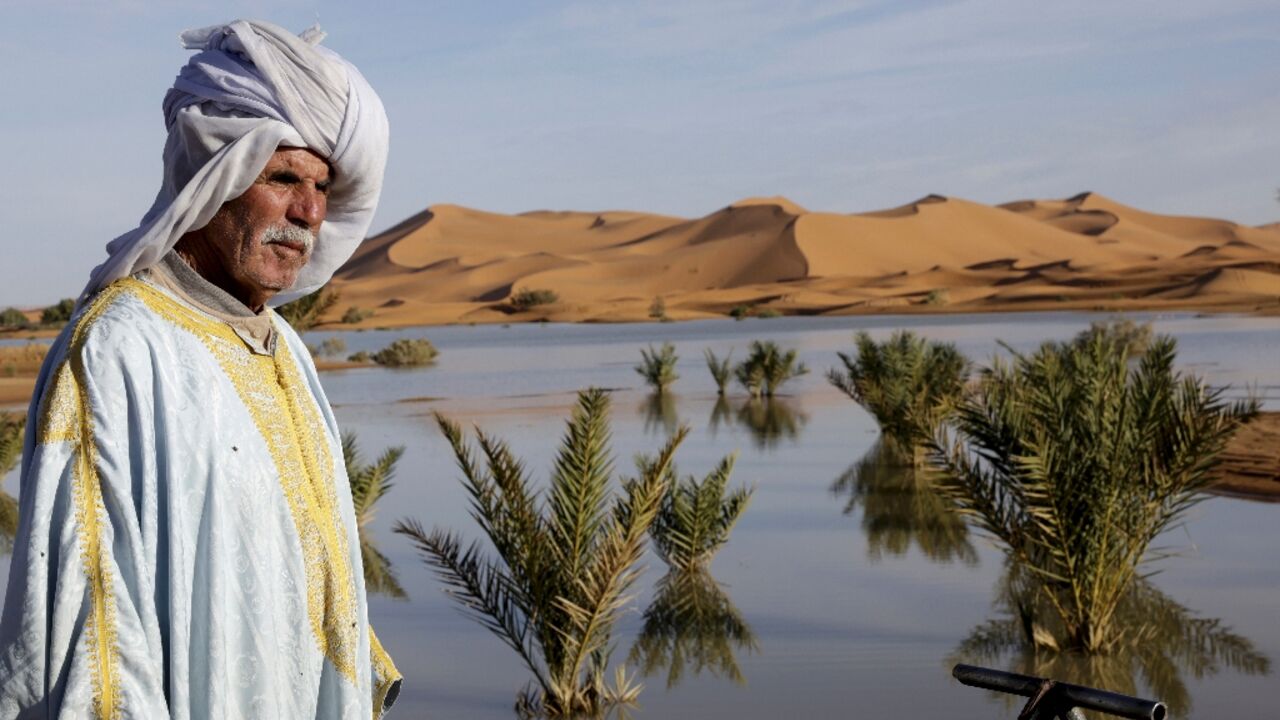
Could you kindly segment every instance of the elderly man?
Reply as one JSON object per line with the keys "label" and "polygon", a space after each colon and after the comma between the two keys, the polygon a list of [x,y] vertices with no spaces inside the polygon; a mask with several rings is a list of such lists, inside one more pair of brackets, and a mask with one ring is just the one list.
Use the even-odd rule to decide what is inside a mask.
{"label": "elderly man", "polygon": [[161,192],[139,228],[108,244],[109,259],[94,271],[73,320],[53,345],[39,379],[28,426],[21,478],[20,523],[0,633],[0,718],[378,718],[394,700],[401,680],[368,624],[358,538],[336,424],[303,343],[267,306],[319,288],[348,257],[367,231],[380,191],[387,146],[387,124],[379,99],[355,68],[322,46],[318,29],[296,36],[267,23],[239,21],[183,34],[186,47],[197,50],[163,101],[168,132]]}

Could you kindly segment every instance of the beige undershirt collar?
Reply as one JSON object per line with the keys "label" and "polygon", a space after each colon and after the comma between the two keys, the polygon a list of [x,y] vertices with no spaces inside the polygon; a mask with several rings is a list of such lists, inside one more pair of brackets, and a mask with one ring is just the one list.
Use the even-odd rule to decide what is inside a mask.
{"label": "beige undershirt collar", "polygon": [[241,302],[197,273],[175,252],[171,250],[158,263],[147,270],[148,279],[172,293],[191,306],[227,324],[255,354],[274,355],[277,333],[269,310],[265,307],[256,314]]}

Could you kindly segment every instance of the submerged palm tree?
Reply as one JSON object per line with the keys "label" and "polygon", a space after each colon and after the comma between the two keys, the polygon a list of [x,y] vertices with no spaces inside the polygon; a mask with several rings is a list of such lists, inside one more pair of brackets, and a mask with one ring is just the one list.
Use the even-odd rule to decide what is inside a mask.
{"label": "submerged palm tree", "polygon": [[614,497],[609,486],[614,467],[609,448],[608,396],[600,389],[582,392],[566,430],[545,495],[534,492],[523,466],[504,443],[477,429],[480,458],[464,440],[460,427],[437,414],[438,424],[453,448],[472,502],[472,516],[492,544],[496,556],[488,554],[477,541],[467,545],[457,533],[437,528],[429,533],[415,522],[401,522],[395,531],[409,537],[464,609],[518,654],[535,678],[516,701],[519,713],[563,717],[581,713],[598,714],[612,706],[633,701],[639,691],[619,669],[612,686],[606,680],[614,622],[630,600],[629,590],[637,576],[647,533],[661,506],[673,456],[687,431],[677,431],[655,458],[644,460],[640,477],[622,482],[622,495]]}
{"label": "submerged palm tree", "polygon": [[[0,481],[2,481],[17,464],[23,449],[26,415],[20,413],[0,412]],[[18,502],[0,487],[0,554],[9,554],[12,550],[13,540],[16,535],[18,522]]]}
{"label": "submerged palm tree", "polygon": [[1242,421],[1257,412],[1256,400],[1227,404],[1222,391],[1174,371],[1175,342],[1159,337],[1142,357],[1131,363],[1125,348],[1111,336],[1099,335],[1087,342],[1043,345],[1034,355],[1016,355],[1011,363],[997,362],[983,373],[979,389],[960,403],[942,430],[929,442],[931,459],[946,472],[940,482],[961,509],[1001,544],[1009,559],[1038,580],[1037,591],[1057,617],[1058,647],[1092,653],[1106,652],[1124,636],[1125,626],[1116,619],[1152,540],[1190,508],[1210,479],[1214,460]]}
{"label": "submerged palm tree", "polygon": [[827,376],[830,383],[844,392],[874,416],[895,453],[918,464],[922,457],[916,450],[924,438],[960,398],[970,371],[970,363],[952,344],[930,341],[911,332],[899,330],[883,343],[876,343],[867,332],[859,332],[856,337],[857,357],[839,352],[845,370],[829,369]]}
{"label": "submerged palm tree", "polygon": [[1086,685],[1131,695],[1140,694],[1139,683],[1167,706],[1172,716],[1187,717],[1192,709],[1190,695],[1182,677],[1185,672],[1197,679],[1216,674],[1222,666],[1248,675],[1266,675],[1271,662],[1250,640],[1231,631],[1219,620],[1198,617],[1144,579],[1135,580],[1124,593],[1115,611],[1116,624],[1125,629],[1107,654],[1093,654],[1063,649],[1056,642],[1066,631],[1035,577],[1023,570],[1011,567],[1000,581],[996,605],[1000,616],[974,628],[950,656],[948,663],[963,662],[1005,667],[1016,672]]}
{"label": "submerged palm tree", "polygon": [[653,600],[645,611],[643,627],[630,651],[628,662],[637,666],[644,676],[652,676],[666,667],[668,690],[678,684],[688,667],[695,676],[705,670],[741,685],[746,681],[737,662],[736,652],[744,650],[751,655],[759,651],[759,645],[751,628],[722,587],[705,570],[683,571],[673,570],[658,582]]}
{"label": "submerged palm tree", "polygon": [[755,398],[772,398],[778,389],[788,380],[805,374],[809,371],[803,363],[798,362],[798,354],[795,349],[783,350],[773,341],[752,341],[749,357],[736,367],[735,375],[741,385]]}
{"label": "submerged palm tree", "polygon": [[724,397],[727,385],[733,374],[731,362],[732,350],[721,360],[710,348],[704,350],[704,357],[708,368],[717,386],[718,396]]}
{"label": "submerged palm tree", "polygon": [[376,503],[391,489],[395,466],[403,454],[404,447],[389,447],[374,463],[363,465],[358,446],[358,437],[353,433],[345,433],[342,438],[343,456],[352,494],[367,591],[400,599],[407,598],[407,594],[399,582],[389,559],[382,554],[370,536],[368,528],[374,516]]}
{"label": "submerged palm tree", "polygon": [[848,515],[861,506],[861,526],[867,537],[869,558],[877,561],[885,554],[902,557],[914,544],[930,559],[944,564],[959,560],[970,565],[977,564],[977,553],[970,540],[966,522],[947,497],[939,491],[931,474],[925,469],[903,464],[897,454],[881,439],[858,461],[851,466],[832,484],[831,492],[848,498],[843,512]]}
{"label": "submerged palm tree", "polygon": [[657,516],[649,531],[659,556],[674,570],[689,571],[707,568],[715,554],[728,540],[733,528],[749,504],[754,489],[742,488],[728,491],[728,482],[734,466],[734,455],[726,456],[701,482],[691,475],[679,480],[674,464],[668,468],[667,489]]}
{"label": "submerged palm tree", "polygon": [[670,343],[663,343],[660,349],[656,350],[651,346],[641,349],[642,362],[634,368],[654,390],[656,394],[663,395],[668,387],[680,377],[675,371],[675,367],[678,360],[674,346]]}

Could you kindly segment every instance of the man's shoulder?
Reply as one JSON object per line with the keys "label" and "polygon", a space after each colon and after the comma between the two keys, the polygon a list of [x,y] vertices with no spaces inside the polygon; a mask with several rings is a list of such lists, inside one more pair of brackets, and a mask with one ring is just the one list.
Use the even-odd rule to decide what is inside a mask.
{"label": "man's shoulder", "polygon": [[194,314],[183,309],[178,301],[151,284],[135,277],[127,277],[115,281],[82,304],[64,331],[69,350],[76,352],[91,348],[117,347],[124,348],[149,345],[165,338],[169,331],[176,327],[195,324]]}

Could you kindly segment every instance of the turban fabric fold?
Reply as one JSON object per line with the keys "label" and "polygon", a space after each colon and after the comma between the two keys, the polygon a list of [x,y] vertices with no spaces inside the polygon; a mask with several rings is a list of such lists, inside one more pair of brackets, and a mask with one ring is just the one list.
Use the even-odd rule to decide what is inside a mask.
{"label": "turban fabric fold", "polygon": [[266,22],[240,20],[182,33],[184,47],[198,51],[181,71],[162,102],[168,135],[164,151],[163,183],[154,203],[137,228],[108,243],[108,259],[93,270],[82,301],[113,281],[156,264],[185,233],[203,228],[225,202],[240,196],[252,185],[273,153],[280,147],[308,148],[326,159],[333,170],[327,214],[310,259],[291,289],[272,298],[272,306],[287,302],[321,287],[351,255],[368,231],[380,194],[388,147],[388,124],[381,101],[357,69],[334,52],[318,45],[325,35],[315,27],[298,35]]}

